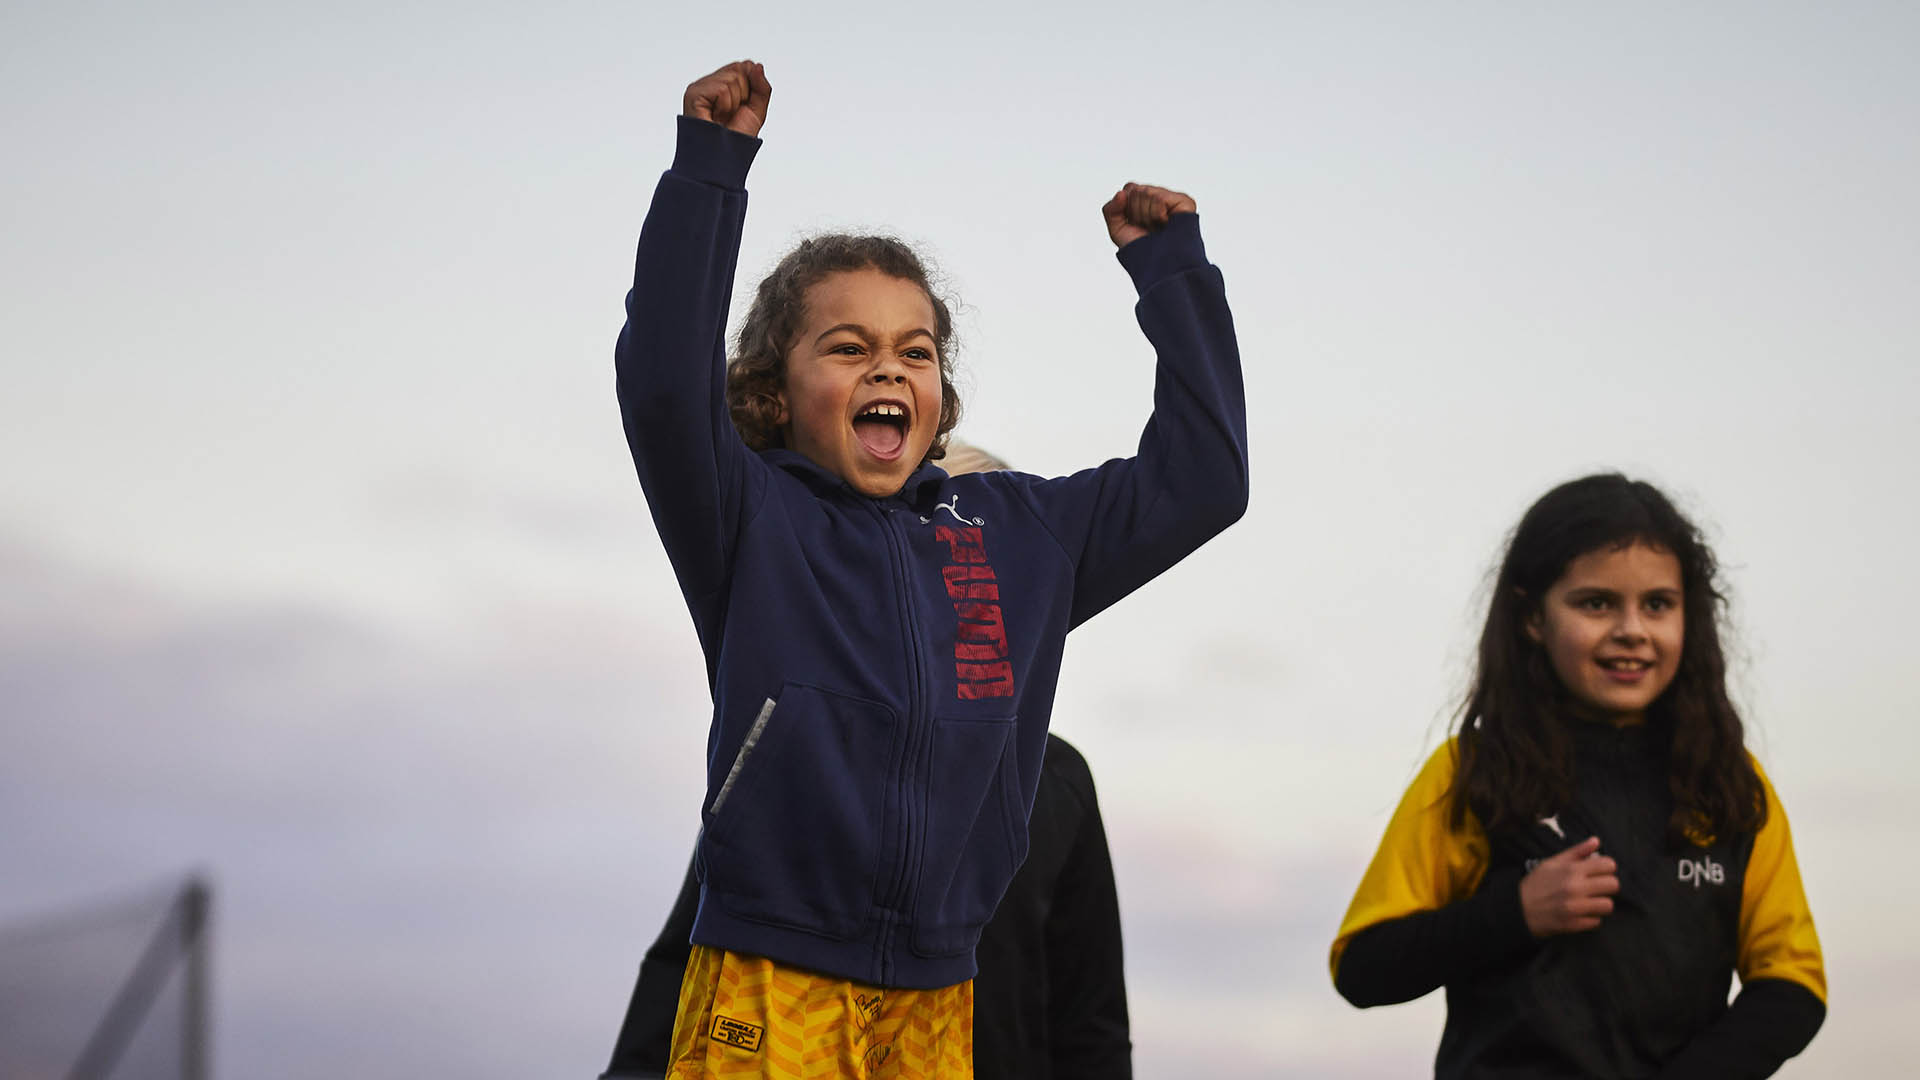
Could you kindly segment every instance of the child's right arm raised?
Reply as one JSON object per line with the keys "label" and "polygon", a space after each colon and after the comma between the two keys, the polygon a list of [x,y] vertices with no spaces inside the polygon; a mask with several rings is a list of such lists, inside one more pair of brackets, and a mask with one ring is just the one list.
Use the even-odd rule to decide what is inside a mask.
{"label": "child's right arm raised", "polygon": [[618,395],[628,443],[659,534],[689,601],[723,584],[735,523],[755,481],[754,459],[729,421],[725,390],[725,330],[747,200],[744,180],[758,148],[772,90],[761,64],[739,60],[695,81],[686,88],[673,165],[660,179],[639,240],[633,286],[626,299],[626,321],[616,347]]}

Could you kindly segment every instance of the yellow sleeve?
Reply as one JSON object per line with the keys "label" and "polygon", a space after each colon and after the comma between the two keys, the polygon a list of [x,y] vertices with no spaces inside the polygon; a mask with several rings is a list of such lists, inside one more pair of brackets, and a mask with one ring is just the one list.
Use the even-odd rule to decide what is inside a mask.
{"label": "yellow sleeve", "polygon": [[1767,820],[1756,837],[1744,878],[1739,933],[1738,971],[1743,983],[1759,978],[1777,978],[1799,983],[1825,1002],[1827,995],[1823,958],[1794,853],[1787,816],[1767,776],[1755,760],[1767,803]]}
{"label": "yellow sleeve", "polygon": [[1463,830],[1449,828],[1446,795],[1456,768],[1455,740],[1450,739],[1433,754],[1407,790],[1391,818],[1377,850],[1356,891],[1331,948],[1330,969],[1336,976],[1344,949],[1354,935],[1371,926],[1419,911],[1437,909],[1471,894],[1484,874],[1489,860],[1489,846],[1480,824],[1470,814]]}

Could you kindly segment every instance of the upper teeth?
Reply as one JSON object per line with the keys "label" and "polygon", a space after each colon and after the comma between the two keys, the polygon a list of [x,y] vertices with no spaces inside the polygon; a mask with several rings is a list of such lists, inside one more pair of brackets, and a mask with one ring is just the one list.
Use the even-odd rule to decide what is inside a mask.
{"label": "upper teeth", "polygon": [[861,413],[861,417],[877,416],[892,417],[905,417],[905,411],[901,406],[889,403],[878,403],[870,406]]}
{"label": "upper teeth", "polygon": [[1650,661],[1631,659],[1615,659],[1604,662],[1606,666],[1618,668],[1640,668],[1650,666]]}

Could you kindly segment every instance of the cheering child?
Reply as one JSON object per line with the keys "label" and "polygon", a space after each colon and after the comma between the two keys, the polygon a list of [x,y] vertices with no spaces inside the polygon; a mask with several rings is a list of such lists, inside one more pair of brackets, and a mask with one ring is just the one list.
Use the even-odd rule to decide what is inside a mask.
{"label": "cheering child", "polygon": [[[1165,188],[1126,184],[1101,210],[1138,295],[1137,317],[1158,355],[1153,411],[1134,456],[1053,480],[1009,471],[950,477],[936,465],[961,407],[952,379],[952,316],[913,250],[889,238],[829,235],[800,243],[759,285],[728,360],[723,338],[746,202],[744,182],[772,96],[763,66],[743,60],[692,83],[685,93],[674,164],[661,179],[641,234],[617,361],[620,406],[637,471],[705,652],[714,705],[696,867],[701,887],[673,1039],[671,1076],[797,1076],[825,1069],[841,1077],[970,1076],[974,948],[1022,858],[1066,633],[1175,563],[1243,514],[1247,492],[1244,400],[1237,349],[1219,272],[1206,262],[1193,199]],[[915,141],[851,132],[843,156],[915,152]]]}

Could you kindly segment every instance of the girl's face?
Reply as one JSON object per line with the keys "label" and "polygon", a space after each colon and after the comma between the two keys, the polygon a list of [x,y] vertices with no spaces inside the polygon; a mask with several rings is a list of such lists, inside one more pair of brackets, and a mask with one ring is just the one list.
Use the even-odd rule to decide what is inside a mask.
{"label": "girl's face", "polygon": [[806,293],[806,317],[786,359],[785,384],[780,394],[786,445],[842,478],[857,491],[876,498],[896,494],[927,454],[938,428],[943,399],[933,306],[920,286],[873,269],[833,273],[811,287]]}
{"label": "girl's face", "polygon": [[1683,585],[1679,561],[1671,552],[1636,542],[1624,548],[1601,548],[1576,557],[1547,592],[1527,626],[1528,634],[1545,649],[1556,675],[1580,707],[1592,717],[1623,725],[1640,721],[1647,707],[1671,684],[1679,665],[1684,637]]}

